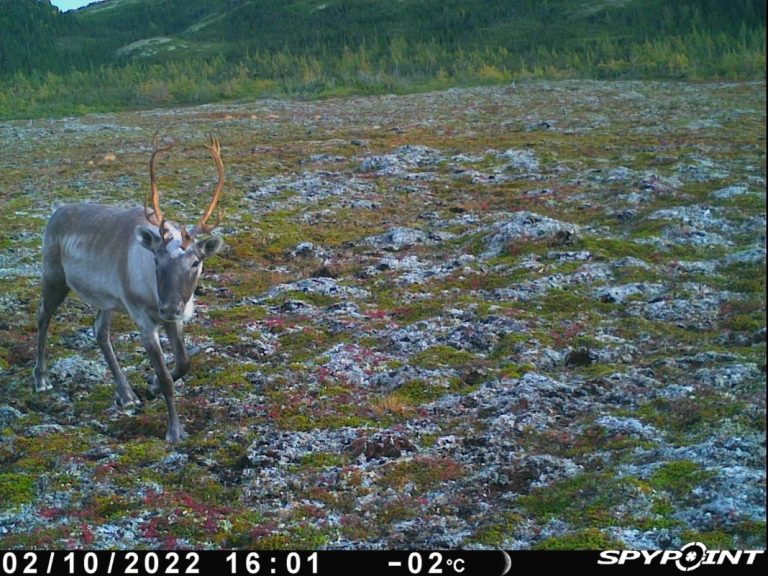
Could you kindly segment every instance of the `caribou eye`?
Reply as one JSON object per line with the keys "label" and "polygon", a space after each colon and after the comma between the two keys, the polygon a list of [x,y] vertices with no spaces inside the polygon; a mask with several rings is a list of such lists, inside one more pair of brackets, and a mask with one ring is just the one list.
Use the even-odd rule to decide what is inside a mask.
{"label": "caribou eye", "polygon": [[199,266],[200,262],[200,260],[194,260],[191,265],[192,268],[197,268]]}

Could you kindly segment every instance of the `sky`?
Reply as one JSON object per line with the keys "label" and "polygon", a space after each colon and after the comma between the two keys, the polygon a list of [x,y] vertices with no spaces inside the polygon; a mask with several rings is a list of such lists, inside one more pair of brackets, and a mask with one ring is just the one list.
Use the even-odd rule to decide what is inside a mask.
{"label": "sky", "polygon": [[94,2],[96,0],[51,0],[51,3],[63,11],[79,8],[86,5]]}

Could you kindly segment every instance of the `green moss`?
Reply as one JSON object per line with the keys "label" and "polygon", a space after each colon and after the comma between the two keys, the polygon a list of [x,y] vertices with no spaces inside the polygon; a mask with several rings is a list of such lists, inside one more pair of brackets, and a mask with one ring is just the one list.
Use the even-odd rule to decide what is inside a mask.
{"label": "green moss", "polygon": [[525,343],[531,338],[531,334],[522,333],[508,333],[503,336],[495,346],[490,354],[491,360],[501,360],[512,357],[520,353],[524,348]]}
{"label": "green moss", "polygon": [[713,473],[705,470],[697,463],[687,460],[681,460],[664,464],[654,471],[648,480],[649,484],[656,490],[665,491],[670,493],[677,497],[683,497],[687,495],[697,486],[707,479],[712,477]]}
{"label": "green moss", "polygon": [[318,468],[343,466],[349,462],[348,455],[329,452],[315,452],[304,456],[300,461],[299,466],[302,468],[307,468],[311,469]]}
{"label": "green moss", "polygon": [[762,521],[746,520],[736,525],[733,530],[737,537],[738,548],[752,549],[755,548],[766,548],[766,522]]}
{"label": "green moss", "polygon": [[222,547],[231,548],[246,548],[251,545],[253,538],[252,533],[264,520],[262,515],[256,511],[248,510],[244,510],[239,512],[231,514],[226,517],[225,527],[218,536]]}
{"label": "green moss", "polygon": [[460,463],[448,458],[416,457],[408,460],[401,460],[387,465],[382,469],[379,477],[376,482],[383,487],[401,490],[408,484],[413,484],[416,493],[422,493],[444,482],[462,477],[466,473]]}
{"label": "green moss", "polygon": [[213,333],[211,335],[214,340],[218,345],[223,346],[235,346],[240,344],[243,342],[243,338],[240,333],[235,331],[236,332],[229,332],[221,334]]}
{"label": "green moss", "polygon": [[512,379],[521,379],[525,374],[533,369],[531,364],[520,365],[510,362],[508,363],[503,363],[499,369],[499,375],[505,378]]}
{"label": "green moss", "polygon": [[583,377],[591,380],[596,379],[613,374],[620,371],[621,366],[613,364],[602,364],[594,362],[593,363],[585,366],[577,366],[573,367],[573,371]]}
{"label": "green moss", "polygon": [[724,420],[742,417],[744,413],[744,403],[710,389],[701,389],[696,396],[671,398],[656,398],[649,402],[641,405],[633,414],[660,429],[669,431],[679,436],[687,435],[691,441],[700,435],[709,433],[712,427]]}
{"label": "green moss", "polygon": [[397,397],[409,404],[416,405],[427,403],[436,400],[448,392],[447,386],[439,386],[427,381],[421,380],[412,380],[402,385],[393,395]]}
{"label": "green moss", "polygon": [[269,550],[315,549],[320,548],[327,544],[330,540],[330,534],[326,531],[322,530],[310,525],[301,525],[289,528],[287,532],[276,532],[253,539],[249,547],[250,549]]}
{"label": "green moss", "polygon": [[595,312],[597,308],[601,309],[605,306],[601,303],[595,302],[593,298],[579,294],[578,290],[568,289],[553,289],[536,299],[533,303],[535,309],[553,319],[570,318],[578,317],[580,315],[591,315]]}
{"label": "green moss", "polygon": [[163,439],[157,438],[147,438],[145,439],[137,439],[125,444],[123,448],[123,452],[117,460],[118,464],[123,465],[129,468],[142,467],[155,464],[168,455],[168,445]]}
{"label": "green moss", "polygon": [[90,516],[93,521],[108,521],[121,518],[140,507],[141,503],[119,495],[113,494],[108,495],[93,495],[84,506],[91,511]]}
{"label": "green moss", "polygon": [[19,549],[29,550],[40,549],[53,549],[63,547],[63,543],[71,539],[71,526],[56,526],[32,529],[30,532],[9,533],[0,537],[0,549],[6,550]]}
{"label": "green moss", "polygon": [[716,530],[704,532],[688,530],[682,532],[682,540],[685,542],[701,542],[710,550],[732,550],[737,547],[734,544],[734,536],[720,530]]}
{"label": "green moss", "polygon": [[279,339],[280,345],[280,351],[288,355],[292,363],[303,362],[312,358],[345,339],[345,335],[343,332],[333,333],[323,330],[318,330],[313,327],[306,327],[301,329],[292,331],[281,335]]}
{"label": "green moss", "polygon": [[319,417],[303,414],[295,414],[282,416],[278,420],[279,425],[282,429],[300,431],[310,431],[316,429],[334,429],[346,427],[361,427],[370,424],[370,420],[362,416],[338,414],[324,415]]}
{"label": "green moss", "polygon": [[115,403],[115,389],[111,381],[108,385],[102,385],[94,386],[88,393],[78,398],[74,403],[75,413],[79,415],[85,414],[94,415],[102,413],[113,406]]}
{"label": "green moss", "polygon": [[215,364],[207,363],[198,371],[195,371],[195,375],[187,381],[190,388],[207,387],[226,388],[230,394],[237,395],[237,390],[240,389],[244,390],[249,387],[249,382],[248,375],[258,369],[256,364],[251,362],[237,363],[218,358]]}
{"label": "green moss", "polygon": [[511,512],[507,512],[502,514],[500,518],[496,519],[491,523],[480,527],[475,532],[468,540],[469,542],[482,544],[494,548],[503,548],[504,543],[511,538],[519,526],[523,523],[524,519],[519,515]]}
{"label": "green moss", "polygon": [[16,506],[29,503],[35,499],[36,493],[36,478],[32,475],[20,473],[5,473],[0,475],[0,510],[10,509]]}
{"label": "green moss", "polygon": [[630,497],[634,488],[629,480],[617,478],[606,472],[587,473],[557,482],[549,486],[537,488],[529,494],[520,497],[518,503],[541,522],[554,518],[562,518],[577,527],[599,527],[617,525],[619,518],[612,510]]}
{"label": "green moss", "polygon": [[402,498],[397,500],[387,503],[378,510],[376,515],[378,522],[381,527],[391,525],[391,524],[406,521],[415,518],[418,514],[418,506],[409,498]]}
{"label": "green moss", "polygon": [[76,431],[54,432],[41,437],[23,437],[17,438],[17,452],[24,455],[13,464],[17,470],[33,473],[56,471],[61,467],[62,458],[71,458],[84,452],[90,447],[90,440],[93,433],[88,429],[83,429]]}
{"label": "green moss", "polygon": [[297,300],[314,305],[315,306],[321,308],[327,307],[338,302],[338,298],[326,294],[306,292],[297,290],[283,292],[268,301],[272,302],[275,305],[279,305],[290,300]]}
{"label": "green moss", "polygon": [[391,309],[393,317],[396,321],[407,324],[439,316],[443,313],[444,305],[442,302],[430,299],[408,304],[403,306],[396,301],[392,302],[387,300],[379,303],[380,308],[385,309]]}
{"label": "green moss", "polygon": [[630,456],[637,448],[650,448],[654,446],[653,442],[640,440],[623,435],[617,435],[608,433],[605,428],[598,425],[585,423],[580,433],[568,436],[564,438],[558,430],[538,431],[530,430],[523,439],[523,446],[528,450],[540,453],[546,453],[568,458],[578,458],[604,452],[610,452],[617,461]]}
{"label": "green moss", "polygon": [[[723,329],[738,332],[744,332],[750,336],[762,328],[766,327],[766,311],[764,294],[765,286],[765,281],[763,277],[761,286],[750,288],[750,290],[755,290],[757,294],[750,298],[731,301],[721,307],[720,316],[721,325]],[[746,275],[744,279],[748,282],[755,277]]]}
{"label": "green moss", "polygon": [[467,366],[477,362],[479,358],[470,352],[443,345],[437,345],[420,352],[413,356],[410,363],[415,366],[430,369],[445,367],[456,367]]}
{"label": "green moss", "polygon": [[555,537],[551,537],[535,545],[533,549],[540,550],[590,550],[625,549],[624,543],[610,537],[597,528],[588,528]]}

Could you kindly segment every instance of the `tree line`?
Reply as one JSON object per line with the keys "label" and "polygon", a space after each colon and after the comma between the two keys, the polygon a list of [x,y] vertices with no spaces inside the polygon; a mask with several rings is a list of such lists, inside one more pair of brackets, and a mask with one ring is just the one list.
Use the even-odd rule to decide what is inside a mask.
{"label": "tree line", "polygon": [[[538,78],[652,79],[763,79],[765,75],[765,4],[760,0],[681,0],[674,2],[643,0],[596,10],[592,2],[566,2],[562,0],[450,0],[401,3],[349,0],[328,3],[227,0],[217,17],[210,16],[211,2],[189,0],[181,12],[173,12],[176,0],[158,0],[149,15],[139,10],[121,32],[104,39],[93,30],[117,26],[109,13],[81,14],[76,18],[53,9],[35,12],[38,17],[14,20],[14,30],[49,35],[26,46],[14,35],[3,34],[0,45],[0,117],[19,117],[199,103],[273,96],[321,97],[334,95],[397,92]],[[117,48],[149,34],[166,35],[176,50],[159,50],[156,55],[116,54]],[[42,56],[53,44],[59,55],[52,64]],[[7,24],[6,0],[1,0],[0,26]],[[45,9],[46,1],[20,0],[14,10],[30,1]]]}

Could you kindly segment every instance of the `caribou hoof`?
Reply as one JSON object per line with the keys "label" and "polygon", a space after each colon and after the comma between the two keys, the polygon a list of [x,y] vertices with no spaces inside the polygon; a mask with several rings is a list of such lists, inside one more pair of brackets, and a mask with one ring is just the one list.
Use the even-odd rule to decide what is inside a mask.
{"label": "caribou hoof", "polygon": [[166,435],[166,441],[171,444],[174,444],[186,440],[188,437],[188,435],[180,423],[177,429],[169,429]]}
{"label": "caribou hoof", "polygon": [[38,377],[36,375],[35,380],[35,392],[42,392],[49,391],[53,389],[53,387],[50,382],[46,376],[42,376]]}
{"label": "caribou hoof", "polygon": [[117,407],[122,410],[126,411],[141,405],[141,401],[132,390],[130,390],[123,395],[117,392],[115,400]]}
{"label": "caribou hoof", "polygon": [[[153,375],[148,381],[149,386],[148,389],[148,398],[153,399],[163,394],[163,390],[160,384],[156,375]],[[173,382],[174,391],[177,389],[176,382],[183,382],[182,378],[179,378]]]}

